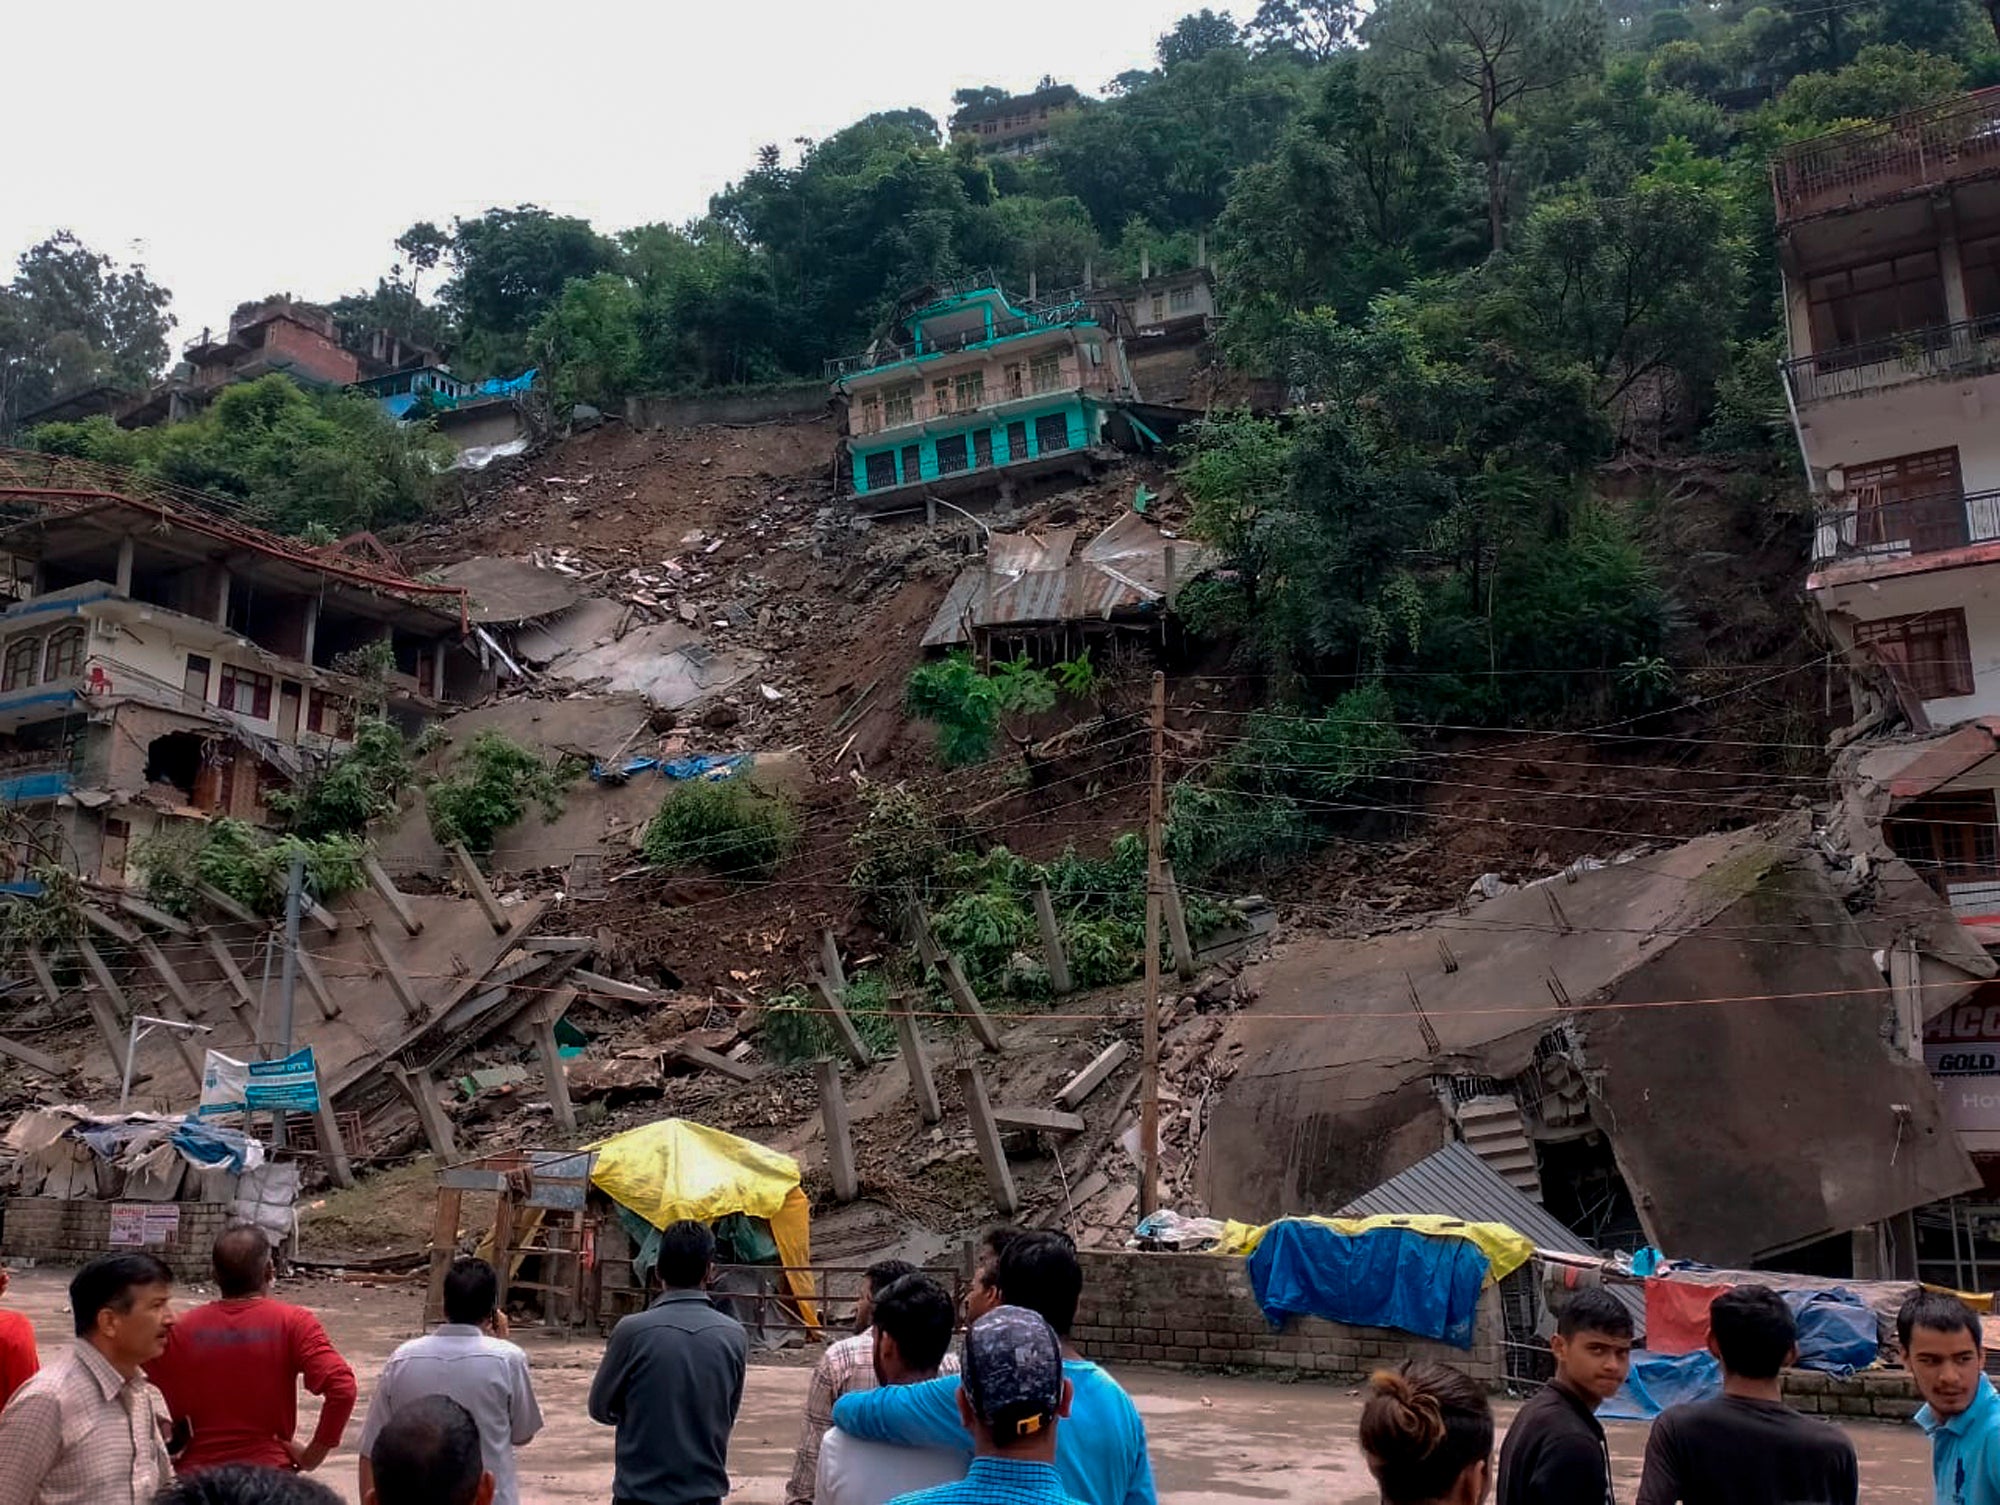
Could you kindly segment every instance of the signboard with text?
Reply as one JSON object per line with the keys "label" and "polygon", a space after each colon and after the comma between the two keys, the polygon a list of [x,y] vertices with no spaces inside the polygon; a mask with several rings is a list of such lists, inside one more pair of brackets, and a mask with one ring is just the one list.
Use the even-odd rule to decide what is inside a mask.
{"label": "signboard with text", "polygon": [[1987,985],[1978,990],[1970,1001],[1947,1010],[1931,1021],[1925,1031],[1924,1058],[1938,1087],[1948,1123],[1958,1131],[2000,1131],[2000,992]]}

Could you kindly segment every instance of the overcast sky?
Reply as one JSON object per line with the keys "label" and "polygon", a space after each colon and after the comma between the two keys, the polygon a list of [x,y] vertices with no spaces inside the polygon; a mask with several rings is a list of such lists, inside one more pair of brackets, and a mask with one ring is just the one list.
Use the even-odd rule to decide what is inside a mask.
{"label": "overcast sky", "polygon": [[954,88],[985,83],[1028,89],[1046,72],[1094,92],[1123,69],[1151,65],[1154,39],[1199,0],[1014,0],[984,7],[927,0],[634,0],[312,4],[273,0],[104,0],[92,6],[16,6],[7,18],[9,112],[16,142],[0,192],[0,276],[18,253],[60,227],[122,260],[140,259],[175,295],[176,343],[225,321],[237,302],[281,291],[323,301],[370,285],[394,258],[392,239],[410,224],[526,202],[587,217],[602,230],[692,217],[769,142],[824,136],[868,112],[917,105],[944,118]]}

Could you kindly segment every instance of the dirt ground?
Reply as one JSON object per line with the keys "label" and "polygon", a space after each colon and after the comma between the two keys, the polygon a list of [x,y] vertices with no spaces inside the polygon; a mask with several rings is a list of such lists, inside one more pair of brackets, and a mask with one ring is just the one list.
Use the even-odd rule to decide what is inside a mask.
{"label": "dirt ground", "polygon": [[[1120,1366],[1118,1377],[1134,1397],[1147,1425],[1160,1500],[1174,1505],[1217,1499],[1371,1505],[1376,1498],[1353,1439],[1361,1401],[1348,1387],[1310,1382],[1288,1383]],[[523,1500],[561,1502],[609,1499],[612,1436],[585,1416],[585,1397],[602,1345],[593,1340],[522,1334],[547,1422],[544,1432],[519,1455]],[[754,1362],[731,1448],[732,1501],[745,1505],[781,1505],[810,1371],[799,1360]],[[290,1285],[281,1294],[315,1310],[360,1377],[362,1410],[383,1362],[396,1343],[418,1332],[418,1294],[411,1288],[367,1288],[325,1281]],[[1927,1445],[1915,1428],[1863,1423],[1849,1429],[1860,1453],[1863,1495],[1873,1505],[1916,1505],[1931,1495]],[[7,1302],[32,1317],[45,1354],[67,1339],[66,1271],[16,1270]],[[1646,1433],[1644,1424],[1612,1423],[1610,1433],[1620,1498],[1634,1497]],[[349,1501],[356,1501],[353,1441],[360,1434],[360,1409],[342,1448],[329,1459],[320,1476]],[[307,1398],[300,1436],[309,1432],[315,1403]],[[185,1294],[189,1303],[213,1294],[196,1287]]]}

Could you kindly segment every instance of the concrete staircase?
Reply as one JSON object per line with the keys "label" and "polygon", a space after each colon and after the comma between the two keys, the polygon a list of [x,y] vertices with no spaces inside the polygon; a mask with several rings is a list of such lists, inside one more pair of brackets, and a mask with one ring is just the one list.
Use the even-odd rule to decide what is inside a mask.
{"label": "concrete staircase", "polygon": [[1518,1191],[1539,1203],[1542,1197],[1534,1148],[1526,1134],[1518,1104],[1511,1096],[1483,1096],[1470,1099],[1458,1105],[1456,1112],[1460,1133],[1467,1147]]}

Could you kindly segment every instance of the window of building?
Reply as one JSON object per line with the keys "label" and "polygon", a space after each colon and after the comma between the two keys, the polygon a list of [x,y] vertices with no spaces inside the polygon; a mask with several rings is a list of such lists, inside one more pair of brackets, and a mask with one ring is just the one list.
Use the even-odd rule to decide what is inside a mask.
{"label": "window of building", "polygon": [[1009,461],[1018,461],[1028,458],[1028,438],[1026,424],[1022,422],[1014,422],[1007,426],[1006,435]]}
{"label": "window of building", "polygon": [[1913,552],[1921,553],[1962,546],[1969,541],[1958,451],[1954,448],[1910,454],[1846,468],[1846,492],[1856,510],[1856,544],[1863,547],[1907,543]]}
{"label": "window of building", "polygon": [[887,390],[884,394],[884,422],[887,427],[911,423],[914,417],[914,401],[918,389],[914,383]]}
{"label": "window of building", "polygon": [[984,405],[984,373],[981,369],[959,374],[953,381],[953,402],[956,411],[975,411]]}
{"label": "window of building", "polygon": [[220,708],[258,719],[266,719],[270,716],[274,682],[271,676],[224,664],[220,675],[217,704]]}
{"label": "window of building", "polygon": [[993,438],[990,430],[979,430],[973,436],[973,464],[975,468],[990,468],[993,464]]}
{"label": "window of building", "polygon": [[918,446],[911,445],[903,448],[901,452],[902,466],[901,480],[906,484],[913,482],[921,478],[921,452]]}
{"label": "window of building", "polygon": [[1067,416],[1062,413],[1040,416],[1036,421],[1035,433],[1038,450],[1043,453],[1067,449],[1070,443]]}
{"label": "window of building", "polygon": [[1885,834],[1894,850],[1934,884],[2000,876],[2000,830],[1996,830],[1996,808],[1992,790],[1934,793],[1909,802],[1884,823]]}
{"label": "window of building", "polygon": [[1939,257],[1935,250],[1924,250],[1814,277],[1808,280],[1808,300],[1814,352],[1825,354],[1845,347],[1943,324],[1947,316]]}
{"label": "window of building", "polygon": [[1856,624],[1854,631],[1856,646],[1867,650],[1897,678],[1925,700],[1973,694],[1975,685],[1964,611],[1955,608]]}
{"label": "window of building", "polygon": [[1151,307],[1150,318],[1152,322],[1159,322],[1165,319],[1166,311],[1165,296],[1157,292],[1151,295],[1150,303]]}
{"label": "window of building", "polygon": [[882,426],[882,409],[879,396],[875,394],[870,394],[863,399],[860,410],[860,420],[858,432],[865,434],[880,432]]}
{"label": "window of building", "polygon": [[30,687],[37,683],[37,671],[41,658],[41,640],[33,635],[13,640],[7,647],[0,669],[0,691]]}
{"label": "window of building", "polygon": [[1195,289],[1191,286],[1179,286],[1170,290],[1170,308],[1175,313],[1187,313],[1193,310],[1195,302]]}
{"label": "window of building", "polygon": [[1009,399],[1019,399],[1026,392],[1023,366],[1017,361],[1005,365],[1005,387]]}
{"label": "window of building", "polygon": [[870,491],[889,488],[897,484],[895,455],[893,451],[883,451],[866,456],[865,463],[866,487]]}
{"label": "window of building", "polygon": [[1038,393],[1054,390],[1062,386],[1062,364],[1059,350],[1031,357],[1029,373],[1031,388]]}
{"label": "window of building", "polygon": [[946,379],[937,379],[932,386],[932,415],[943,414],[953,411],[951,401],[951,382]]}
{"label": "window of building", "polygon": [[79,624],[55,631],[47,641],[43,677],[45,682],[73,678],[82,673],[86,636],[85,629]]}
{"label": "window of building", "polygon": [[993,135],[997,133],[998,125],[996,121],[988,120],[982,123],[981,130],[984,135]]}
{"label": "window of building", "polygon": [[313,689],[308,692],[307,730],[336,739],[351,738],[353,731],[353,704],[344,697],[319,689]]}
{"label": "window of building", "polygon": [[1967,242],[1961,249],[1961,263],[1969,314],[1976,319],[1991,319],[2000,316],[2000,235]]}
{"label": "window of building", "polygon": [[940,475],[962,472],[970,467],[968,443],[966,435],[954,435],[936,440],[937,468]]}

